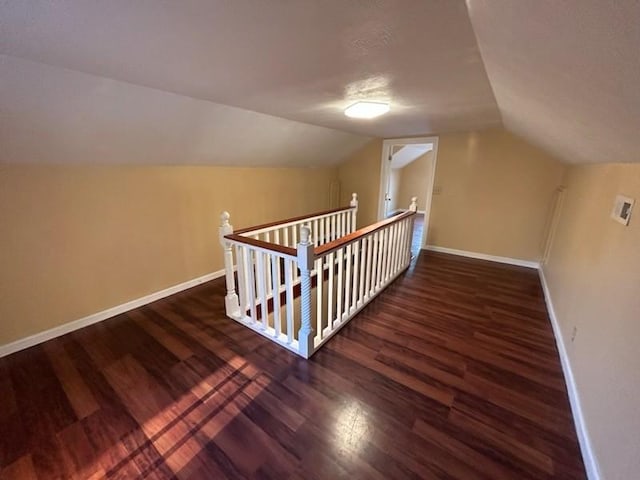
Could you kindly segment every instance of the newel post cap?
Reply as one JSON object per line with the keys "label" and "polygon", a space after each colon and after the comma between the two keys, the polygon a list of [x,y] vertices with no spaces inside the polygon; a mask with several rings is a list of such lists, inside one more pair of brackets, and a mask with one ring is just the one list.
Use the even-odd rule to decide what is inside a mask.
{"label": "newel post cap", "polygon": [[302,227],[301,225],[300,236],[300,243],[304,245],[310,244],[309,243],[310,236],[311,232],[311,229],[309,225],[303,225]]}

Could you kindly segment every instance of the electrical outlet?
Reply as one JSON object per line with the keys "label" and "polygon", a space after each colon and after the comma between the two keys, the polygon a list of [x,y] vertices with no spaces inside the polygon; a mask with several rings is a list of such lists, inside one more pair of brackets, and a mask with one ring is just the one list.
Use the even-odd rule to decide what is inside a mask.
{"label": "electrical outlet", "polygon": [[572,332],[571,338],[571,342],[574,342],[575,339],[577,334],[577,328],[578,327],[574,326]]}

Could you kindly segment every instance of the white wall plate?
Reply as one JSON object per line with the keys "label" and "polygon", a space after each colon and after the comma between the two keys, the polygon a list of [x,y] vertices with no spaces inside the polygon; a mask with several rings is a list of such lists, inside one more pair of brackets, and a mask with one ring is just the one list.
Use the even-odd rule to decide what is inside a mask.
{"label": "white wall plate", "polygon": [[617,195],[615,201],[611,216],[615,220],[624,225],[628,225],[631,214],[632,209],[636,200],[622,195]]}

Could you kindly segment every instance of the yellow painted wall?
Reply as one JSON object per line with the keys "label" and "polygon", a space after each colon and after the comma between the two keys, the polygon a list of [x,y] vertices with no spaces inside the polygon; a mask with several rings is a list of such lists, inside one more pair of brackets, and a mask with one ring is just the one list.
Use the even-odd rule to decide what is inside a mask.
{"label": "yellow painted wall", "polygon": [[545,232],[554,192],[561,182],[565,167],[553,157],[502,129],[492,129],[475,132],[440,135],[435,184],[442,189],[442,193],[433,197],[428,243],[432,245],[474,252],[533,261],[540,260]]}
{"label": "yellow painted wall", "polygon": [[[490,129],[477,132],[446,134],[440,136],[435,185],[442,188],[442,193],[433,197],[428,243],[436,246],[535,261],[540,260],[554,192],[561,183],[565,166],[541,150],[502,129]],[[346,204],[352,191],[357,191],[360,197],[359,227],[376,221],[380,179],[381,140],[373,140],[339,166],[338,175],[341,183],[342,203]],[[399,197],[398,208],[403,208],[404,197]],[[424,200],[420,199],[418,208],[423,208]]]}
{"label": "yellow painted wall", "polygon": [[188,167],[120,166],[109,167],[0,165],[0,336],[0,345],[83,317],[223,268],[221,248],[218,241],[219,214],[224,210],[231,212],[231,221],[237,228],[325,209],[329,206],[329,183],[336,175],[336,169]]}
{"label": "yellow painted wall", "polygon": [[338,168],[338,175],[341,185],[341,205],[348,205],[352,192],[358,193],[359,201],[359,207],[357,225],[361,227],[376,222],[377,218],[379,185],[380,181],[380,165],[382,149],[382,139],[374,139],[349,157]]}
{"label": "yellow painted wall", "polygon": [[428,180],[433,160],[434,152],[430,151],[416,159],[400,170],[400,176],[398,196],[398,208],[407,209],[411,202],[411,197],[417,196],[417,201],[418,209],[423,210],[425,206],[428,188]]}
{"label": "yellow painted wall", "polygon": [[[637,410],[640,403],[640,350],[638,342],[640,337],[640,205],[636,205],[628,227],[609,219],[616,193],[640,200],[640,164],[607,164],[569,167],[566,179],[566,189],[561,213],[548,260],[543,268],[578,390],[586,423],[603,478],[620,479],[636,478],[640,469],[640,415]],[[578,331],[572,343],[571,338],[574,326]]]}

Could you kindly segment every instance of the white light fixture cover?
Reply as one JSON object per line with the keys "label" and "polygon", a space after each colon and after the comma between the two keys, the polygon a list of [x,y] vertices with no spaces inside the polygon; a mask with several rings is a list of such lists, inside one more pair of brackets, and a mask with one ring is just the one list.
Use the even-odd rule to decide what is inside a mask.
{"label": "white light fixture cover", "polygon": [[359,101],[346,108],[344,112],[346,116],[353,118],[371,119],[387,113],[390,109],[389,103],[363,101]]}

